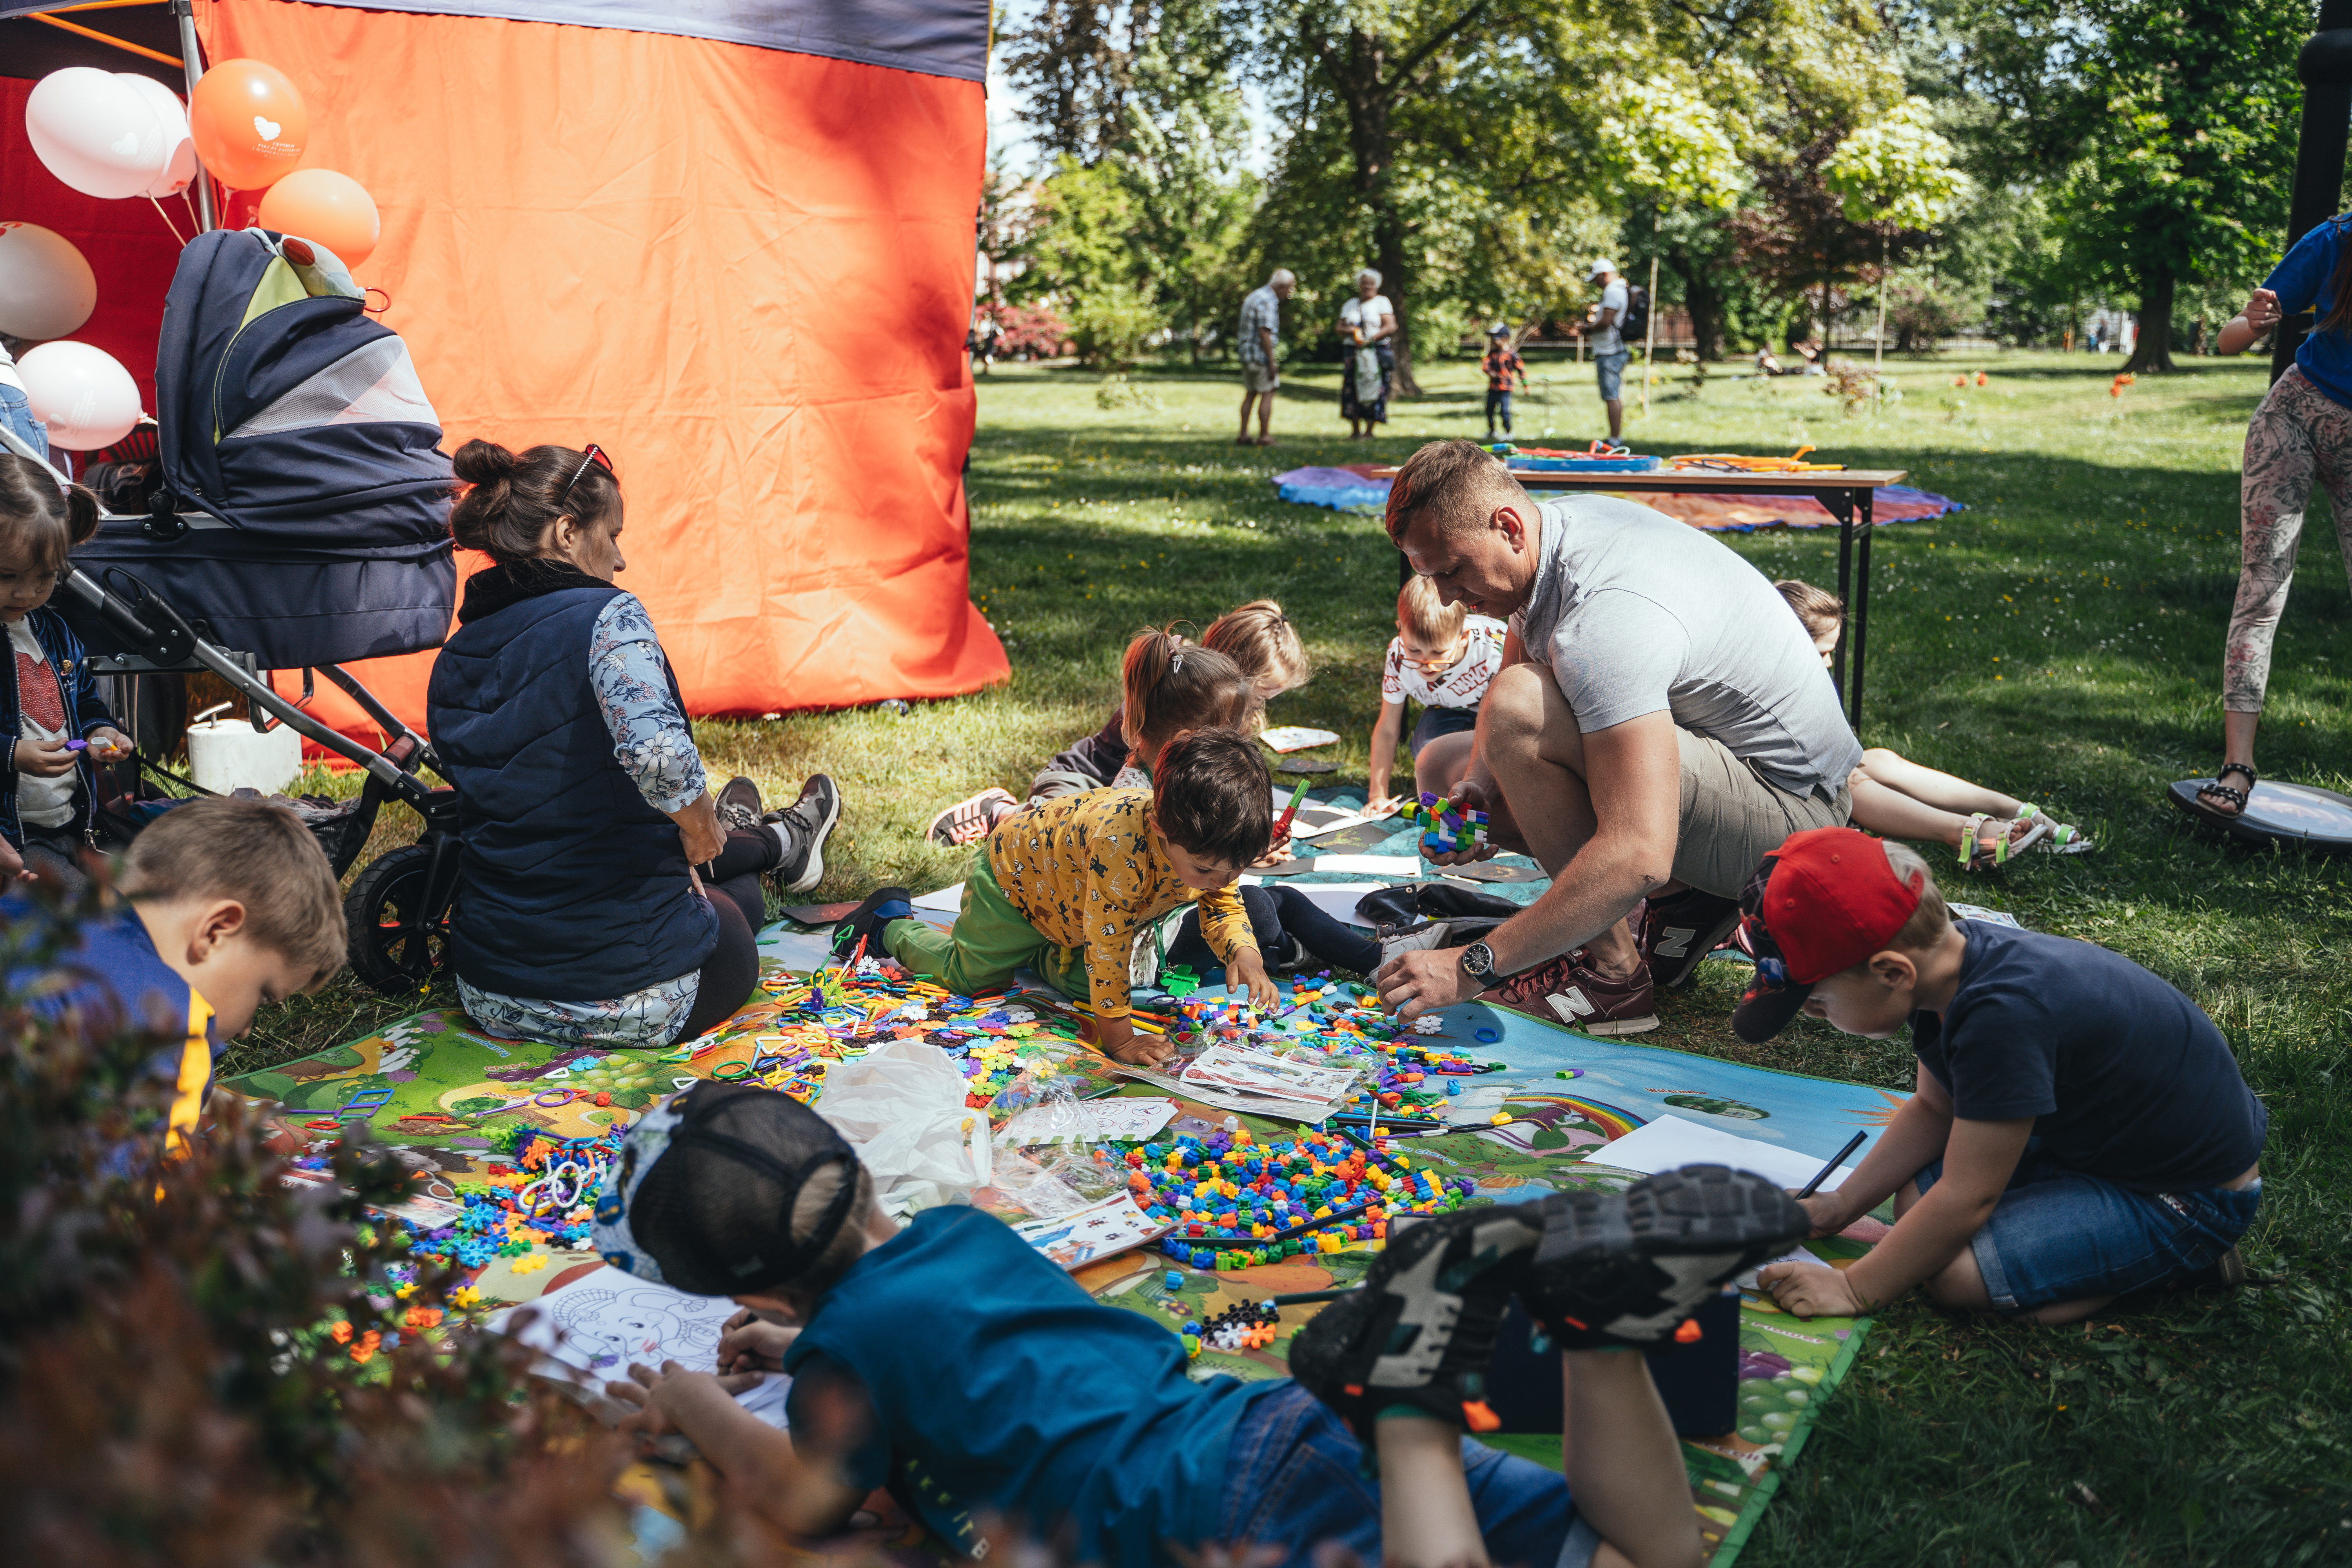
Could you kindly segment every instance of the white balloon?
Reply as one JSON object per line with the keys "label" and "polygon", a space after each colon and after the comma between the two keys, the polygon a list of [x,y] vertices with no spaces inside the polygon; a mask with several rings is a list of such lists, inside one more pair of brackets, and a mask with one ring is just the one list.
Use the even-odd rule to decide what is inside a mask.
{"label": "white balloon", "polygon": [[97,284],[92,268],[72,242],[45,226],[14,220],[0,222],[0,333],[37,342],[63,337],[79,328],[90,316],[97,300]]}
{"label": "white balloon", "polygon": [[106,199],[137,198],[166,173],[174,149],[149,99],[117,75],[88,67],[68,67],[40,79],[28,96],[26,108],[26,134],[42,163],[65,184],[84,194]]}
{"label": "white balloon", "polygon": [[68,340],[45,342],[28,351],[17,363],[34,415],[47,425],[51,447],[73,452],[93,452],[122,439],[137,423],[142,410],[139,387],[128,371],[109,353],[88,344]]}
{"label": "white balloon", "polygon": [[150,76],[119,71],[115,76],[142,96],[155,114],[163,130],[164,144],[172,150],[166,157],[164,172],[141,194],[161,198],[180,194],[194,181],[197,162],[184,104],[174,92]]}

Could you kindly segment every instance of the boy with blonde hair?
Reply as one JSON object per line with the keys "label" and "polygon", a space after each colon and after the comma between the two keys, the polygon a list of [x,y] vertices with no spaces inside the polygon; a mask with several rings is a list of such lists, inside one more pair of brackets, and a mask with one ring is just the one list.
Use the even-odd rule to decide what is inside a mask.
{"label": "boy with blonde hair", "polygon": [[2222,1035],[2189,998],[2132,961],[2089,943],[1979,921],[1956,921],[1916,851],[1843,826],[1797,832],[1764,860],[1743,891],[1741,934],[1758,971],[1732,1021],[1741,1038],[1760,1044],[1801,1011],[1850,1034],[1884,1039],[1908,1025],[1918,1065],[1916,1090],[1843,1185],[1804,1201],[1817,1235],[1836,1234],[1894,1194],[1895,1226],[1868,1255],[1843,1271],[1808,1263],[1773,1264],[1759,1276],[1782,1307],[1801,1316],[1871,1313],[1917,1284],[1941,1307],[2000,1312],[2053,1325],[2082,1320],[2126,1292],[2200,1276],[2242,1280],[2235,1243],[2256,1215],[2266,1111],[2247,1088]]}
{"label": "boy with blonde hair", "polygon": [[[139,1030],[158,1042],[155,1070],[177,1086],[167,1132],[172,1146],[183,1146],[197,1127],[211,1090],[215,1063],[226,1043],[249,1028],[258,1005],[318,989],[344,963],[347,931],[337,879],[322,850],[300,818],[288,807],[258,800],[212,798],[187,803],[163,815],[139,835],[123,858],[115,885],[127,904],[79,921],[50,970],[72,977],[72,984],[33,996],[27,1005],[44,1016],[74,1021],[92,1039]],[[0,923],[21,960],[37,950],[55,918],[49,906],[20,889],[0,900]],[[11,988],[20,992],[39,974],[27,967],[11,975]]]}
{"label": "boy with blonde hair", "polygon": [[1408,698],[1423,704],[1424,710],[1409,742],[1416,792],[1445,793],[1468,767],[1480,706],[1495,673],[1502,668],[1507,626],[1501,621],[1471,614],[1459,603],[1446,604],[1429,577],[1416,574],[1401,589],[1397,601],[1397,636],[1387,648],[1382,673],[1382,708],[1370,742],[1369,795],[1370,809],[1399,804],[1388,790]]}

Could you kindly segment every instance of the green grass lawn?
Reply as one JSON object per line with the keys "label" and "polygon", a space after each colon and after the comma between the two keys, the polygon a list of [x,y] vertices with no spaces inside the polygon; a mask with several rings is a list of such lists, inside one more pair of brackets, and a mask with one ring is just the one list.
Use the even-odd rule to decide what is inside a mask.
{"label": "green grass lawn", "polygon": [[[1897,468],[1969,510],[1876,536],[1865,741],[2039,802],[2097,836],[2097,852],[1942,880],[1955,895],[2126,952],[2185,989],[2220,1022],[2272,1116],[2263,1216],[2243,1247],[2259,1288],[2143,1303],[2063,1331],[1966,1321],[1910,1300],[1890,1309],[1748,1549],[1749,1565],[2246,1563],[2352,1562],[2352,1069],[2347,1069],[2347,862],[2229,845],[2173,812],[2161,790],[2220,760],[2219,657],[2235,583],[2238,451],[2264,381],[2259,363],[2204,362],[2108,395],[2115,358],[2010,354],[1888,363],[1895,394],[1881,415],[1849,417],[1816,380],[1668,379],[1626,431],[1636,450],[1785,452],[1804,442],[1853,467]],[[1067,366],[1001,368],[982,384],[971,471],[974,596],[1008,644],[1012,681],[961,701],[698,727],[715,779],[743,771],[773,795],[822,768],[847,795],[821,898],[848,898],[888,880],[931,887],[958,878],[961,858],[921,842],[937,807],[990,783],[1019,789],[1047,753],[1101,722],[1128,634],[1145,624],[1207,620],[1249,597],[1278,596],[1301,626],[1318,668],[1312,683],[1274,705],[1272,721],[1319,724],[1348,736],[1339,777],[1361,782],[1397,561],[1375,521],[1280,504],[1266,476],[1303,464],[1401,458],[1426,438],[1484,434],[1475,366],[1441,363],[1378,442],[1347,443],[1329,370],[1286,375],[1270,451],[1232,445],[1239,386],[1229,373],[1148,372],[1136,382],[1159,406],[1098,406],[1094,378]],[[2279,645],[2258,760],[2266,775],[2349,789],[2345,731],[2352,611],[2329,530],[2314,526]],[[1802,1023],[1761,1049],[1729,1035],[1734,973],[1716,963],[1684,994],[1663,998],[1656,1042],[1793,1070],[1908,1088],[1908,1050]],[[267,1014],[231,1070],[317,1048],[406,1009],[343,984]],[[1521,402],[1520,438],[1578,445],[1603,430],[1588,366],[1539,363],[1538,394]],[[1777,531],[1724,538],[1768,574],[1835,584],[1834,533]],[[1983,369],[1990,384],[1954,389],[1954,375]],[[386,820],[382,845],[413,830]]]}

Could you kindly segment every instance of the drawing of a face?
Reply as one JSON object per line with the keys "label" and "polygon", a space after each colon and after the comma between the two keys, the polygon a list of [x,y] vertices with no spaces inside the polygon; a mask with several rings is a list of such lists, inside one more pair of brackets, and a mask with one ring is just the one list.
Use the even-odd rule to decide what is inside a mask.
{"label": "drawing of a face", "polygon": [[553,1320],[565,1335],[565,1347],[584,1357],[593,1370],[617,1369],[636,1362],[657,1365],[664,1360],[676,1360],[688,1366],[709,1363],[715,1356],[717,1331],[713,1324],[688,1321],[675,1311],[667,1299],[653,1291],[560,1292],[553,1300]]}

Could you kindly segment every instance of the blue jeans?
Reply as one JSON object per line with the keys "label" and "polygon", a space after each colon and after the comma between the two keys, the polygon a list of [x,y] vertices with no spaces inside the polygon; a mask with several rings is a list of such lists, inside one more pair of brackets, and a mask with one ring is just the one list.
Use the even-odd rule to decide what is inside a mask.
{"label": "blue jeans", "polygon": [[[2218,1187],[2172,1194],[2140,1192],[2065,1168],[2031,1140],[2003,1195],[1970,1245],[1995,1308],[2019,1313],[2056,1302],[2131,1292],[2210,1267],[2249,1228],[2260,1201],[2259,1179],[2242,1191]],[[1939,1157],[1914,1178],[1923,1197],[1941,1175],[1944,1163]]]}
{"label": "blue jeans", "polygon": [[[1307,1564],[1318,1543],[1337,1541],[1367,1564],[1382,1559],[1379,1483],[1365,1474],[1370,1459],[1346,1425],[1305,1390],[1294,1384],[1252,1404],[1236,1426],[1227,1456],[1228,1482],[1215,1539],[1228,1545],[1247,1543],[1281,1549],[1283,1568]],[[1563,1475],[1465,1438],[1462,1445],[1464,1469],[1479,1529],[1495,1568],[1587,1568],[1601,1538],[1577,1517]]]}
{"label": "blue jeans", "polygon": [[1431,741],[1444,735],[1475,731],[1479,709],[1475,705],[1467,708],[1433,706],[1425,708],[1410,738],[1408,750],[1415,758]]}
{"label": "blue jeans", "polygon": [[1592,362],[1596,368],[1600,396],[1605,402],[1621,400],[1622,377],[1630,358],[1630,349],[1622,349],[1616,353],[1609,354],[1596,354]]}
{"label": "blue jeans", "polygon": [[1501,430],[1507,435],[1512,431],[1512,418],[1511,392],[1507,388],[1490,388],[1486,394],[1485,415],[1489,435],[1493,435],[1499,413]]}
{"label": "blue jeans", "polygon": [[[1369,975],[1380,965],[1380,944],[1323,911],[1294,888],[1277,884],[1244,887],[1239,889],[1260,950],[1272,962],[1278,951],[1286,951],[1286,936],[1295,936],[1311,956],[1333,966]],[[1201,933],[1198,912],[1187,913],[1164,955],[1168,964],[1184,966],[1202,975],[1222,969],[1222,964]]]}

